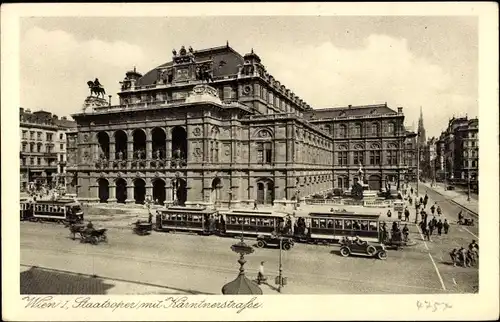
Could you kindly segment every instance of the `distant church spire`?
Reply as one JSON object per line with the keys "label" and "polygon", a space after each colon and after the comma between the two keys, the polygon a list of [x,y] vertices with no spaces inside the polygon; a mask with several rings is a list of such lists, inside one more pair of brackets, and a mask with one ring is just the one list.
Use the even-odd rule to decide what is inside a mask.
{"label": "distant church spire", "polygon": [[423,116],[422,107],[420,107],[420,115],[418,123],[418,134],[419,134],[418,138],[418,142],[420,146],[424,146],[426,141],[426,134],[424,125],[423,120]]}

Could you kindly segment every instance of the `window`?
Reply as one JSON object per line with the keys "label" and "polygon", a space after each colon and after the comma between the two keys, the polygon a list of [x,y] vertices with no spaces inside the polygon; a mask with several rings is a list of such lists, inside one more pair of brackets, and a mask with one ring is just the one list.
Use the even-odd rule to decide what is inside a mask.
{"label": "window", "polygon": [[41,159],[39,156],[37,159],[37,165],[41,165]]}
{"label": "window", "polygon": [[397,150],[388,150],[387,153],[387,161],[388,165],[397,165]]}
{"label": "window", "polygon": [[338,137],[345,138],[347,135],[347,129],[345,125],[340,125],[338,131]]}
{"label": "window", "polygon": [[338,219],[335,219],[334,221],[334,225],[335,229],[343,229],[342,220]]}
{"label": "window", "polygon": [[338,153],[338,165],[347,165],[347,151],[341,151],[339,152]]}
{"label": "window", "polygon": [[381,154],[379,150],[375,150],[377,151],[370,151],[370,165],[380,165],[380,156]]}
{"label": "window", "polygon": [[64,144],[60,144],[60,150],[64,150]]}
{"label": "window", "polygon": [[257,152],[258,162],[264,164],[268,164],[272,163],[272,147],[270,142],[267,142],[263,143],[258,143],[258,150]]}
{"label": "window", "polygon": [[23,139],[27,139],[27,132],[28,131],[24,130],[22,132],[22,137]]}
{"label": "window", "polygon": [[35,132],[34,131],[30,131],[30,139],[34,139]]}
{"label": "window", "polygon": [[26,165],[26,158],[22,158],[22,165]]}
{"label": "window", "polygon": [[377,123],[373,123],[371,126],[371,135],[374,136],[378,136],[379,134],[379,125]]}
{"label": "window", "polygon": [[62,139],[63,141],[64,135],[62,132],[59,136],[61,141]]}
{"label": "window", "polygon": [[354,137],[360,137],[361,135],[362,130],[361,129],[361,124],[357,123],[354,125],[354,129],[353,133]]}
{"label": "window", "polygon": [[39,144],[37,146],[37,152],[41,152],[41,148],[42,146],[43,145]]}
{"label": "window", "polygon": [[28,144],[24,143],[22,145],[22,152],[26,152],[27,145]]}
{"label": "window", "polygon": [[35,152],[35,144],[34,143],[30,143],[30,152]]}
{"label": "window", "polygon": [[364,164],[364,152],[362,151],[354,151],[353,154],[353,163],[356,165],[360,164]]}
{"label": "window", "polygon": [[41,140],[42,132],[37,132],[37,139],[40,140]]}
{"label": "window", "polygon": [[35,165],[35,161],[34,157],[31,157],[30,159],[30,163],[31,165]]}
{"label": "window", "polygon": [[65,161],[64,160],[64,155],[61,154],[59,159],[60,159],[61,162]]}
{"label": "window", "polygon": [[369,224],[369,230],[372,231],[377,231],[377,222],[375,221],[370,221]]}
{"label": "window", "polygon": [[388,130],[388,134],[394,134],[394,128],[395,130],[394,122],[393,124],[392,122],[388,124],[387,128]]}
{"label": "window", "polygon": [[350,220],[344,220],[344,229],[349,230],[351,230],[352,226],[352,221]]}

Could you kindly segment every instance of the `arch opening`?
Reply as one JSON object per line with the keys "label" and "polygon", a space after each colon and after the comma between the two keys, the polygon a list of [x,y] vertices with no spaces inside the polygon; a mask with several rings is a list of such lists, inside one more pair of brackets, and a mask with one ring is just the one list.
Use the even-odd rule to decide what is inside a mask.
{"label": "arch opening", "polygon": [[154,128],[152,131],[152,146],[153,158],[165,158],[166,154],[166,135],[164,131],[162,129],[158,128]]}
{"label": "arch opening", "polygon": [[380,190],[382,186],[381,181],[381,177],[377,175],[370,175],[368,179],[368,181],[369,189],[372,190],[380,191]]}
{"label": "arch opening", "polygon": [[141,130],[135,130],[133,134],[133,143],[134,159],[145,159],[146,153],[146,134]]}
{"label": "arch opening", "polygon": [[99,132],[97,135],[99,150],[99,157],[104,157],[105,159],[109,159],[109,148],[110,140],[109,135],[105,132]]}
{"label": "arch opening", "polygon": [[98,194],[99,202],[102,203],[107,203],[107,202],[109,198],[109,184],[108,180],[104,179],[105,178],[100,178],[98,181]]}
{"label": "arch opening", "polygon": [[127,151],[127,135],[124,131],[120,130],[115,133],[115,147],[116,159],[118,160],[122,159],[125,160],[128,158]]}
{"label": "arch opening", "polygon": [[257,203],[259,204],[272,205],[275,198],[274,183],[272,180],[268,179],[266,180],[262,180],[258,182],[257,183]]}
{"label": "arch opening", "polygon": [[125,203],[125,202],[127,198],[127,185],[126,181],[122,178],[121,178],[116,181],[116,198],[118,203]]}
{"label": "arch opening", "polygon": [[138,204],[144,204],[146,195],[146,192],[145,181],[141,179],[136,179],[134,182],[134,195],[135,203]]}
{"label": "arch opening", "polygon": [[166,200],[166,196],[165,185],[166,187],[165,181],[161,179],[158,179],[153,182],[153,200],[156,204],[163,205],[165,200]]}
{"label": "arch opening", "polygon": [[180,206],[185,206],[185,202],[187,201],[187,182],[183,179],[179,178],[175,180],[174,189],[175,195],[174,193],[175,199]]}
{"label": "arch opening", "polygon": [[211,202],[217,205],[219,205],[219,200],[221,195],[222,183],[220,178],[217,177],[213,179],[211,187]]}
{"label": "arch opening", "polygon": [[187,150],[187,132],[183,127],[177,126],[172,130],[172,156],[174,163],[175,161],[175,166],[179,167],[185,163],[188,151]]}

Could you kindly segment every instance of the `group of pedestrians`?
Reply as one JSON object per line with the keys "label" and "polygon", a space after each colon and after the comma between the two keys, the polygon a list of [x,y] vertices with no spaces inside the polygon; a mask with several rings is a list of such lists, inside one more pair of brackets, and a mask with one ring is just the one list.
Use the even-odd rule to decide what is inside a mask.
{"label": "group of pedestrians", "polygon": [[479,247],[475,240],[472,240],[467,249],[461,247],[458,249],[454,249],[450,252],[450,256],[454,267],[458,265],[465,267],[469,267],[476,266],[478,262],[479,251]]}

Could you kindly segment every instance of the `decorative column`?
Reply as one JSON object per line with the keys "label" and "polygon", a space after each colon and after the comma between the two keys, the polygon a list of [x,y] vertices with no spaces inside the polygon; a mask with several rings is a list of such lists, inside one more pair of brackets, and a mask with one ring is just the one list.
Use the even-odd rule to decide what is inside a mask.
{"label": "decorative column", "polygon": [[134,191],[134,186],[132,185],[127,185],[127,200],[126,198],[125,203],[133,203],[135,202]]}
{"label": "decorative column", "polygon": [[165,199],[164,203],[166,207],[172,205],[173,200],[172,191],[172,187],[171,180],[167,179],[166,178],[165,193]]}
{"label": "decorative column", "polygon": [[127,141],[127,168],[131,169],[131,162],[133,159],[133,141]]}
{"label": "decorative column", "polygon": [[152,198],[153,194],[153,186],[151,184],[147,184],[145,188],[146,188],[146,197],[149,196]]}
{"label": "decorative column", "polygon": [[116,184],[114,182],[110,182],[112,183],[109,186],[109,194],[108,203],[115,203],[117,202],[116,195]]}
{"label": "decorative column", "polygon": [[146,143],[146,160],[151,160],[152,158],[152,140],[147,140]]}
{"label": "decorative column", "polygon": [[109,159],[110,161],[114,161],[116,157],[115,145],[115,141],[114,137],[110,140],[109,147]]}
{"label": "decorative column", "polygon": [[99,187],[97,183],[91,183],[89,187],[89,191],[90,193],[89,198],[89,202],[98,202],[100,201],[99,194]]}

